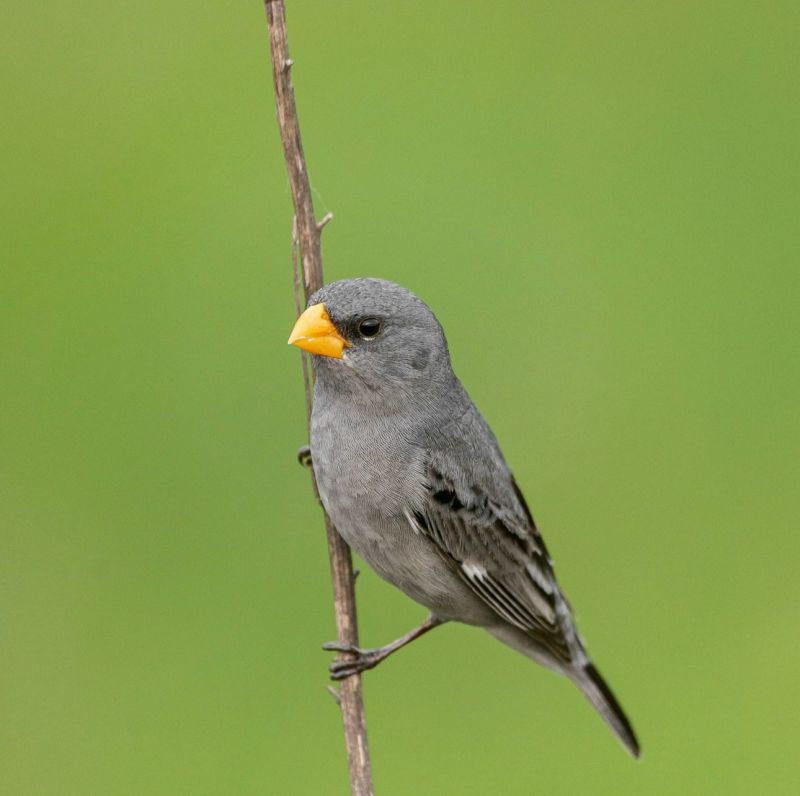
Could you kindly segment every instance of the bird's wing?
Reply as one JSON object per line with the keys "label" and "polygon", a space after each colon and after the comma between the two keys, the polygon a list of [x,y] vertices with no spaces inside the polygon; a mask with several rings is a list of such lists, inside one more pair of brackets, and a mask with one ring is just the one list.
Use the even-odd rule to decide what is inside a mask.
{"label": "bird's wing", "polygon": [[504,620],[528,634],[561,663],[571,664],[581,647],[568,605],[557,584],[551,559],[518,486],[502,460],[497,461],[493,478],[477,478],[482,484],[470,483],[454,458],[447,457],[447,462],[428,460],[425,499],[422,507],[408,513],[409,519],[416,530],[428,538],[469,587]]}

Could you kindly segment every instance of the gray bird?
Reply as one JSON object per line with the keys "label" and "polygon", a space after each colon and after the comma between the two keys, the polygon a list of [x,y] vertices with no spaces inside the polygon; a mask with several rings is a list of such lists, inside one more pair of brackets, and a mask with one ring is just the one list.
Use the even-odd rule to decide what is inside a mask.
{"label": "gray bird", "polygon": [[556,580],[551,559],[522,494],[489,427],[452,370],[447,343],[439,322],[424,302],[403,287],[385,280],[361,278],[330,283],[314,294],[293,329],[289,342],[312,353],[316,372],[310,442],[313,467],[322,503],[342,537],[378,574],[430,610],[429,620],[393,643],[374,650],[355,649],[333,643],[325,648],[355,653],[355,659],[332,664],[333,677],[342,678],[374,666],[395,651],[439,624],[452,620],[485,628],[495,638],[574,682],[635,758],[641,750],[629,720],[588,656],[566,600]]}

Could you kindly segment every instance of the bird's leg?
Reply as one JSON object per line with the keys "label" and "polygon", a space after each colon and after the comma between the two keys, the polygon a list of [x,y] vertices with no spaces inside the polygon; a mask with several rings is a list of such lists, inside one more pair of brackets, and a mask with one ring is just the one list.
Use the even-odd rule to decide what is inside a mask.
{"label": "bird's leg", "polygon": [[338,660],[330,665],[331,679],[340,680],[374,667],[390,655],[439,625],[444,624],[442,620],[430,616],[422,624],[394,641],[382,647],[373,649],[364,649],[351,645],[334,642],[329,642],[323,645],[324,650],[348,653],[356,657],[346,660]]}
{"label": "bird's leg", "polygon": [[300,465],[306,468],[310,469],[312,466],[312,460],[310,447],[307,445],[300,447],[297,453],[297,459]]}

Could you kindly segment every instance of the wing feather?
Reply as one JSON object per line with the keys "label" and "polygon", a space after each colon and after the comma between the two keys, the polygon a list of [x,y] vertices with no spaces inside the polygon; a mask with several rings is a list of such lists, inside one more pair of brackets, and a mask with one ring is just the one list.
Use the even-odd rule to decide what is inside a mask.
{"label": "wing feather", "polygon": [[456,487],[453,480],[429,464],[424,508],[410,513],[409,520],[417,533],[422,533],[433,543],[462,579],[499,617],[528,634],[560,661],[570,664],[579,643],[569,610],[556,582],[552,562],[523,497],[512,476],[513,490],[517,505],[507,508],[473,485]]}

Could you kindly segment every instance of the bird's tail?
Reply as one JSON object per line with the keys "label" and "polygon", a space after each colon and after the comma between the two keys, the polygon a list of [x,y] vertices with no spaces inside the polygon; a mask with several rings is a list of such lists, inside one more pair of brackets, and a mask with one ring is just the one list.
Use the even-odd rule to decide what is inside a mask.
{"label": "bird's tail", "polygon": [[598,671],[590,662],[570,674],[571,678],[614,732],[632,756],[637,759],[640,755],[640,747],[634,731],[628,718],[609,687]]}

